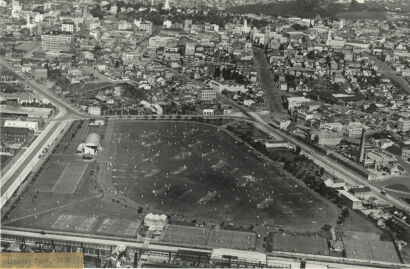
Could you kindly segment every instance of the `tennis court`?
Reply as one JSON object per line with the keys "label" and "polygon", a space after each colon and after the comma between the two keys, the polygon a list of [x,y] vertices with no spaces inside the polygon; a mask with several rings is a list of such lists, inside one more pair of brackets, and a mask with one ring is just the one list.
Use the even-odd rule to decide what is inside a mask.
{"label": "tennis court", "polygon": [[209,228],[203,227],[186,226],[180,225],[167,225],[161,237],[161,241],[164,242],[194,246],[206,246],[207,239],[209,232]]}
{"label": "tennis court", "polygon": [[120,219],[105,218],[96,231],[98,233],[118,236],[127,237],[136,237],[137,234],[137,230],[141,222],[136,222]]}
{"label": "tennis court", "polygon": [[63,214],[58,217],[58,218],[52,225],[51,227],[58,230],[70,231],[83,232],[90,232],[92,229],[94,224],[96,223],[97,217],[93,216],[85,216],[71,215]]}
{"label": "tennis court", "polygon": [[67,163],[62,173],[58,179],[52,190],[53,192],[60,193],[74,193],[82,178],[87,168],[88,164],[86,163]]}
{"label": "tennis court", "polygon": [[250,250],[255,249],[256,245],[256,233],[252,232],[248,232],[228,230],[218,229],[214,229],[210,231],[210,235],[207,244],[208,246],[218,248],[228,248],[237,249]]}

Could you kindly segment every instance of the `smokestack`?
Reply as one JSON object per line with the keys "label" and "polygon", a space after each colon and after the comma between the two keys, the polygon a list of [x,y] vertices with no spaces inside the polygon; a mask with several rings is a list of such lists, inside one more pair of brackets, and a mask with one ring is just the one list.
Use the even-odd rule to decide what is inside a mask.
{"label": "smokestack", "polygon": [[366,136],[365,133],[365,129],[363,128],[361,137],[360,148],[358,159],[358,163],[362,165],[363,165],[364,160],[365,146],[365,140]]}

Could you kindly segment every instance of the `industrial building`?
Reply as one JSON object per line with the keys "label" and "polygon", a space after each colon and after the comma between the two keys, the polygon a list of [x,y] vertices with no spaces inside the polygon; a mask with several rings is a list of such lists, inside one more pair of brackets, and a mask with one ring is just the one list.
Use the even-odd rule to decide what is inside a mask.
{"label": "industrial building", "polygon": [[54,109],[42,107],[33,107],[19,106],[19,107],[7,105],[0,105],[0,114],[4,116],[13,116],[31,118],[47,118],[52,114],[53,110]]}
{"label": "industrial building", "polygon": [[375,150],[373,150],[366,153],[366,163],[371,163],[372,165],[366,168],[379,169],[377,168],[387,167],[387,166],[396,164],[397,160],[394,155],[389,153],[385,151]]}

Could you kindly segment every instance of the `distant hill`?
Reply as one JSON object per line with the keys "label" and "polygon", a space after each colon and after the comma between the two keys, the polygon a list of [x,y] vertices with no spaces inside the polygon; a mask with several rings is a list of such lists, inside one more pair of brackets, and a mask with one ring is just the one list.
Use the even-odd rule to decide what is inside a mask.
{"label": "distant hill", "polygon": [[232,7],[227,10],[229,11],[241,14],[249,14],[247,13],[260,14],[274,16],[295,16],[305,18],[312,18],[318,15],[324,17],[334,17],[338,14],[343,13],[341,14],[352,12],[365,12],[369,13],[376,12],[382,12],[386,10],[379,6],[368,6],[363,4],[359,4],[354,1],[352,3],[342,4],[326,0],[294,0],[292,1],[285,1],[262,4],[254,4]]}

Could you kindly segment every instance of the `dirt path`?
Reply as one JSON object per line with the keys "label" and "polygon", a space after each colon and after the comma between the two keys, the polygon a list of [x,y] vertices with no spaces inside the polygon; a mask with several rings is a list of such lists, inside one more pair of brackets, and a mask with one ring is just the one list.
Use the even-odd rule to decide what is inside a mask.
{"label": "dirt path", "polygon": [[64,204],[63,205],[51,208],[41,211],[30,214],[20,217],[9,220],[3,223],[2,224],[2,225],[6,225],[22,220],[32,217],[47,213],[50,213],[60,209],[68,207],[82,203],[102,196],[102,194],[100,194],[92,196],[82,199],[72,202]]}

